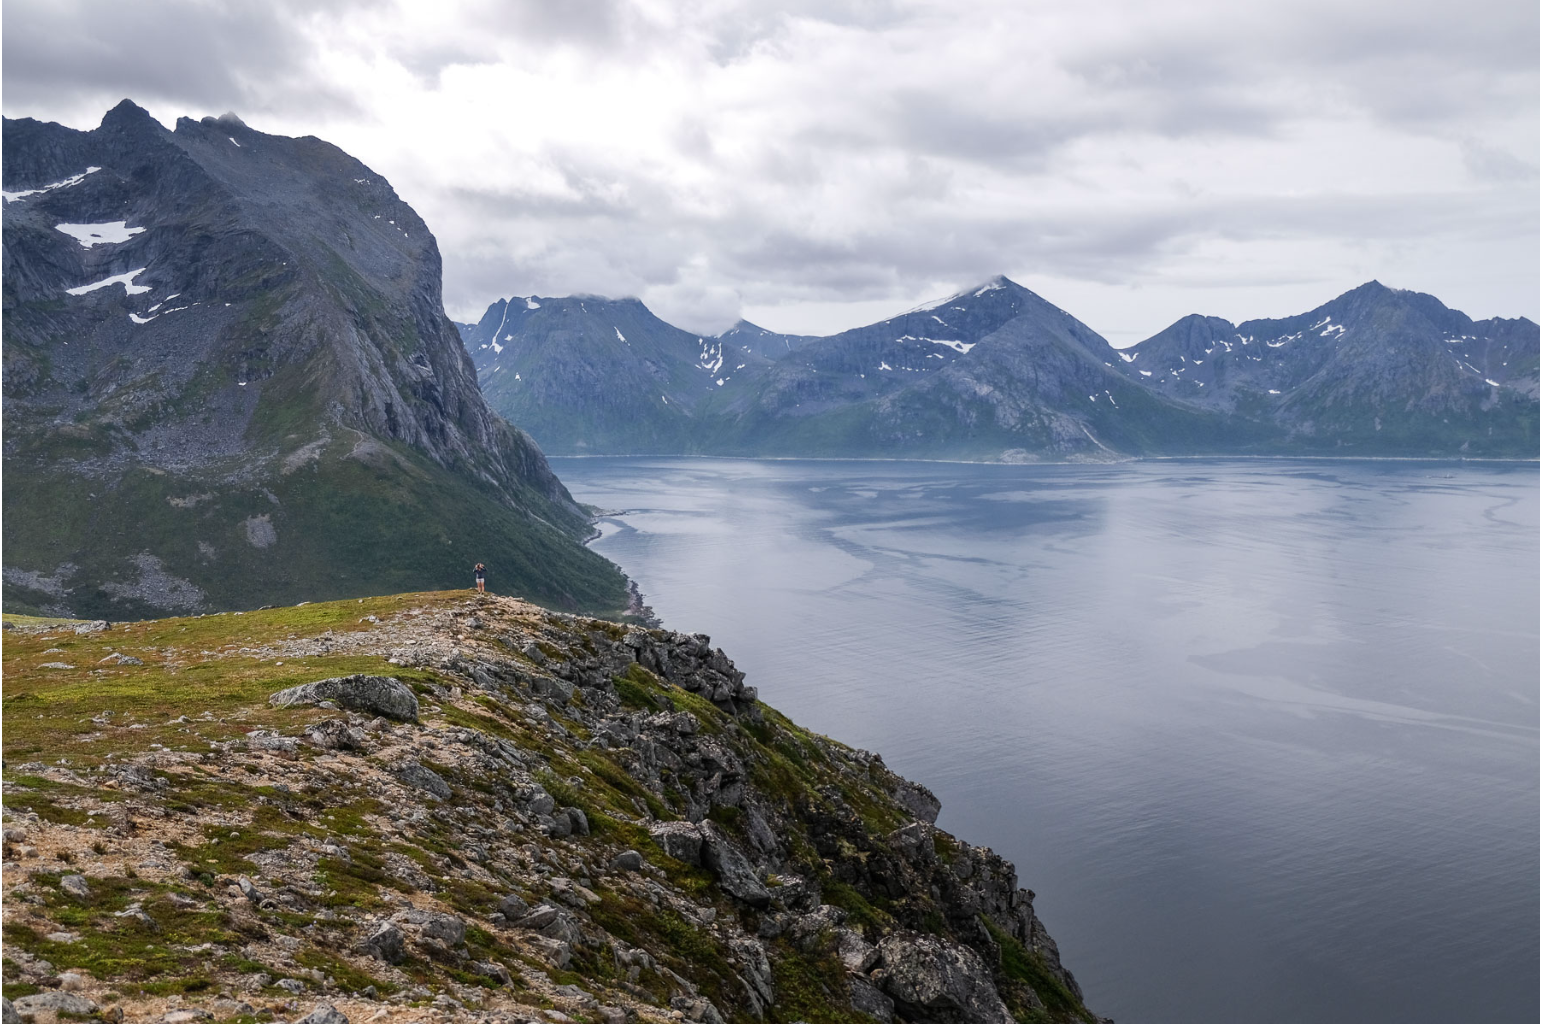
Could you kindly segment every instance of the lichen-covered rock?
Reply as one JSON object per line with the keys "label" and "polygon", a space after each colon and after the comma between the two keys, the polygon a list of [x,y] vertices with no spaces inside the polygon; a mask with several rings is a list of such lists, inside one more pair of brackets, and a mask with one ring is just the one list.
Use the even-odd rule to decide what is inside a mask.
{"label": "lichen-covered rock", "polygon": [[752,906],[763,908],[769,905],[771,898],[770,893],[747,858],[724,833],[710,822],[702,822],[699,826],[702,837],[702,863],[717,876],[720,886],[732,896]]}
{"label": "lichen-covered rock", "polygon": [[941,802],[926,786],[896,776],[897,781],[891,790],[891,794],[897,802],[912,814],[917,821],[930,825],[935,823],[940,812]]}
{"label": "lichen-covered rock", "polygon": [[392,773],[405,784],[422,791],[440,800],[448,800],[452,794],[449,784],[437,773],[414,760],[405,760],[393,766]]}
{"label": "lichen-covered rock", "polygon": [[313,704],[329,701],[348,709],[401,721],[414,722],[418,720],[419,706],[416,695],[405,685],[393,677],[359,674],[325,679],[281,690],[271,695],[268,702],[279,707]]}
{"label": "lichen-covered rock", "polygon": [[978,953],[966,946],[930,935],[916,934],[891,934],[878,944],[884,967],[880,987],[902,1009],[902,1016],[914,1017],[920,1015],[967,1024],[1015,1024],[993,982],[991,972]]}
{"label": "lichen-covered rock", "polygon": [[367,734],[361,729],[351,725],[343,719],[331,718],[307,726],[305,732],[306,739],[315,746],[325,749],[336,749],[354,751],[363,750],[367,743]]}
{"label": "lichen-covered rock", "polygon": [[703,837],[698,826],[690,822],[668,821],[655,823],[649,826],[649,833],[662,850],[669,856],[690,865],[701,865]]}
{"label": "lichen-covered rock", "polygon": [[393,915],[392,922],[401,925],[407,925],[416,929],[422,937],[443,943],[447,947],[454,947],[464,943],[466,932],[466,923],[456,915],[423,910],[413,908]]}
{"label": "lichen-covered rock", "polygon": [[88,998],[71,992],[59,991],[49,991],[32,995],[19,997],[12,1004],[16,1013],[28,1016],[44,1011],[82,1015],[94,1014],[98,1009],[98,1004]]}
{"label": "lichen-covered rock", "polygon": [[324,1003],[318,1003],[310,1013],[298,1019],[294,1024],[349,1024],[349,1018],[330,1004]]}

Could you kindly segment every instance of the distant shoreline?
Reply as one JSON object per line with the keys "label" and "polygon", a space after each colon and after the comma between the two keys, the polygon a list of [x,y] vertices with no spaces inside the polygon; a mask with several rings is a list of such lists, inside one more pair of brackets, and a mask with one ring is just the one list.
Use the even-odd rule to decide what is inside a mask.
{"label": "distant shoreline", "polygon": [[1146,462],[1247,460],[1256,461],[1394,462],[1459,463],[1495,463],[1542,466],[1542,459],[1444,456],[1408,457],[1389,456],[1263,455],[1144,456],[1105,460],[1011,462],[953,459],[803,456],[746,456],[691,454],[640,454],[618,455],[606,454],[560,455],[545,454],[548,460],[570,459],[683,459],[780,462],[785,461],[907,463],[1002,466],[1104,466]]}

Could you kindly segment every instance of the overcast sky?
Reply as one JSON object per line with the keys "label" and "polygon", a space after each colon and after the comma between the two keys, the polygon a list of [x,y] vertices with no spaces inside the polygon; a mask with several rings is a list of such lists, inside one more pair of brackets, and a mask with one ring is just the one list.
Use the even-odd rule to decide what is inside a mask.
{"label": "overcast sky", "polygon": [[776,330],[822,334],[868,322],[1003,272],[1124,345],[1192,311],[1239,319],[1302,312],[1367,279],[1428,292],[1474,316],[1539,317],[1537,0],[1144,0],[697,2],[646,0],[395,2],[388,0],[3,0],[3,112],[92,128],[114,102],[129,96],[164,122],[233,110],[259,131],[328,138],[386,176],[433,228],[444,256],[446,305],[454,318],[475,320],[497,296],[583,292],[639,296],[664,318],[699,331],[719,330],[741,315]]}

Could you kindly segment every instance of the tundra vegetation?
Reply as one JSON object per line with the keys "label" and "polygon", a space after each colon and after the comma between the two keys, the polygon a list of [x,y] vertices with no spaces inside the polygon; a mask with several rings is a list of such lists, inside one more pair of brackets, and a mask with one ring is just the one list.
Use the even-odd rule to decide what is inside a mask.
{"label": "tundra vegetation", "polygon": [[1095,1021],[1008,861],[935,828],[939,804],[929,791],[892,773],[879,757],[802,729],[766,706],[710,638],[545,611],[514,599],[442,591],[122,624],[7,618],[4,648],[4,990],[8,1008],[36,1018],[160,1020],[480,1020],[864,1022]]}

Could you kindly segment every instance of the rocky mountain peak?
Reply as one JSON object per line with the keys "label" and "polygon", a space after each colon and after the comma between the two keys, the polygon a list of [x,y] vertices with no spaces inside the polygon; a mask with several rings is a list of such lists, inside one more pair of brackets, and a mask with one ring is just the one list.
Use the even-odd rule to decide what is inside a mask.
{"label": "rocky mountain peak", "polygon": [[[627,601],[620,573],[578,546],[588,523],[532,441],[491,412],[442,304],[439,250],[426,226],[379,174],[326,142],[264,134],[228,121],[182,119],[171,133],[127,100],[90,133],[38,122],[5,120],[5,468],[33,500],[6,516],[6,599],[102,614],[230,607],[229,601],[303,596],[291,588],[321,586],[318,596],[378,586],[376,572],[405,570],[427,586],[459,579],[460,562],[507,560],[511,573],[558,602],[619,610]],[[169,525],[119,536],[80,518],[69,535],[58,532],[45,495],[70,508],[89,494],[106,506],[137,496],[131,522]],[[424,520],[445,526],[441,549],[358,550],[360,529],[418,535]],[[16,580],[59,577],[74,581],[23,595]]]}

